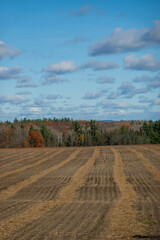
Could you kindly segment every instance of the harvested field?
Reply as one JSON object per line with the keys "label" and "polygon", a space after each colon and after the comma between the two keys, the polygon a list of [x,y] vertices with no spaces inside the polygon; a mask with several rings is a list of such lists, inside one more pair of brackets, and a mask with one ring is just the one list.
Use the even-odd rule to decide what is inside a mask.
{"label": "harvested field", "polygon": [[0,239],[3,240],[42,240],[104,240],[117,239],[121,240],[130,239],[160,239],[160,156],[159,145],[140,145],[138,146],[121,146],[62,148],[19,149],[0,150]]}

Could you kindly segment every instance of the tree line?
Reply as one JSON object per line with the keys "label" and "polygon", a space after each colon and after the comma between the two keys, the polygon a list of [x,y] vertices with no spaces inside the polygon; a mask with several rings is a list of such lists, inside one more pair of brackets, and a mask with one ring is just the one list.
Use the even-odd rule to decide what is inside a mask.
{"label": "tree line", "polygon": [[138,130],[133,127],[134,121],[130,121],[130,123],[119,123],[115,129],[108,130],[100,123],[94,120],[86,121],[74,121],[68,118],[60,119],[55,118],[51,119],[44,118],[43,120],[39,119],[33,120],[27,119],[19,120],[15,119],[13,123],[8,121],[0,124],[0,148],[21,147],[42,147],[79,146],[94,146],[117,145],[140,144],[153,144],[160,143],[160,120],[156,121],[144,121],[140,126]]}

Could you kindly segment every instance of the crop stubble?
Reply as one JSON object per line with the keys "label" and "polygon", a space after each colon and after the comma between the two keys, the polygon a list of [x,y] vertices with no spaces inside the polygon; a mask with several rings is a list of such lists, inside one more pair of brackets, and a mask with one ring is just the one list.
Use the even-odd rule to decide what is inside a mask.
{"label": "crop stubble", "polygon": [[1,171],[3,177],[0,177],[1,182],[0,203],[0,229],[1,239],[18,240],[42,239],[49,240],[80,239],[78,240],[125,239],[138,239],[141,237],[149,237],[146,239],[152,239],[150,235],[160,240],[159,223],[160,218],[159,205],[160,201],[159,196],[160,188],[159,181],[152,170],[154,169],[159,175],[159,151],[157,151],[157,145],[151,152],[148,146],[148,156],[142,147],[124,147],[102,147],[57,149],[45,148],[35,151],[35,149],[25,149],[18,152],[12,150],[5,156],[5,150],[0,153],[0,161],[4,167]]}
{"label": "crop stubble", "polygon": [[128,182],[132,184],[137,195],[137,201],[133,204],[136,211],[138,211],[137,217],[137,221],[144,224],[146,236],[154,236],[160,239],[160,193],[160,182],[158,177],[160,173],[155,168],[150,162],[139,153],[140,147],[136,147],[135,150],[128,148],[125,149],[120,147],[120,151],[122,158],[124,166],[124,171]]}
{"label": "crop stubble", "polygon": [[147,159],[146,162],[148,161],[149,167],[153,168],[151,169],[155,168],[153,169],[158,173],[153,172],[154,177],[156,177],[160,179],[160,165],[159,161],[160,157],[160,152],[154,150],[153,147],[151,149],[143,147],[139,148],[141,147],[135,148],[136,147],[132,148],[134,147],[131,148],[134,149],[142,154],[141,157],[141,158],[145,159],[143,158]]}

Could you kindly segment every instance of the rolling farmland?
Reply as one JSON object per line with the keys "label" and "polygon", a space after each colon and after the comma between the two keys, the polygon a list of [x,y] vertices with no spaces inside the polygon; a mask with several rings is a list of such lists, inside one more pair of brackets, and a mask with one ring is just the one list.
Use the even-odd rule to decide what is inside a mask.
{"label": "rolling farmland", "polygon": [[35,239],[52,240],[77,239],[81,240],[138,239],[160,239],[160,150],[159,145],[145,145],[131,146],[126,146],[87,147],[67,148],[56,148],[0,149],[0,240],[26,240]]}

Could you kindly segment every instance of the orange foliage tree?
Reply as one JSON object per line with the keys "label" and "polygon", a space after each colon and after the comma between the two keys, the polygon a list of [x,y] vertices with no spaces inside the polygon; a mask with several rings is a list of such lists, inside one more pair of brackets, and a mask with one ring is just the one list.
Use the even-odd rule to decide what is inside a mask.
{"label": "orange foliage tree", "polygon": [[28,143],[26,138],[24,138],[23,141],[23,147],[26,148],[28,147]]}
{"label": "orange foliage tree", "polygon": [[124,124],[119,124],[119,126],[124,127],[125,130],[129,130],[130,128],[130,124],[128,123],[122,123]]}
{"label": "orange foliage tree", "polygon": [[44,140],[42,136],[38,131],[34,130],[30,130],[29,135],[29,141],[32,146],[36,147],[40,147],[44,146]]}

